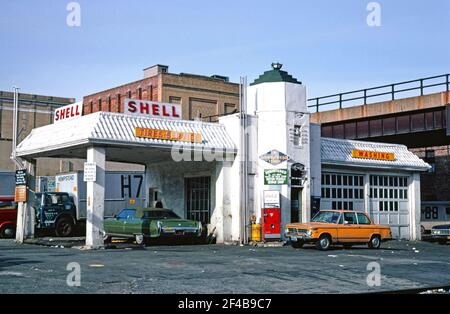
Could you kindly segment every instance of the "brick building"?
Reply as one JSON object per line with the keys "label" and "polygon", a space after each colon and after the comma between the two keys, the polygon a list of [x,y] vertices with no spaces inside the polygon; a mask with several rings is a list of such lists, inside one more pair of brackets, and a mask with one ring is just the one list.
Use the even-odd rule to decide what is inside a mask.
{"label": "brick building", "polygon": [[118,112],[123,112],[123,100],[126,98],[148,100],[168,103],[181,104],[183,113],[182,119],[188,120],[199,119],[215,121],[216,116],[236,112],[239,108],[239,84],[229,82],[229,78],[218,75],[214,75],[210,77],[185,73],[175,74],[168,72],[168,66],[160,65],[155,65],[144,70],[144,78],[140,80],[126,84],[93,94],[83,97],[83,115],[99,111]]}
{"label": "brick building", "polygon": [[423,201],[433,201],[450,200],[450,145],[443,146],[433,146],[425,148],[415,148],[409,149],[416,155],[424,160],[432,166],[431,170],[421,175],[422,186],[421,188]]}
{"label": "brick building", "polygon": [[[22,141],[31,131],[34,128],[53,123],[53,114],[55,109],[74,102],[75,98],[70,98],[49,96],[19,93],[18,102],[19,107],[18,122],[18,143]],[[12,150],[13,120],[13,93],[6,91],[0,91],[0,172],[10,172],[15,171],[15,165],[10,158]],[[51,175],[59,171],[69,171],[76,166],[76,161],[57,159],[42,158],[38,160],[38,175]]]}

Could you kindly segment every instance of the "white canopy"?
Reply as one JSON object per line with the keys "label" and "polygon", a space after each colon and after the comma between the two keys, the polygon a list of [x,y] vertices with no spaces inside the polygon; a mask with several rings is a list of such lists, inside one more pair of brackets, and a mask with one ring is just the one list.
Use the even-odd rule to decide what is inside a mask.
{"label": "white canopy", "polygon": [[[223,125],[216,123],[207,123],[196,121],[175,120],[159,119],[108,112],[97,112],[76,119],[49,125],[34,129],[17,147],[17,156],[24,158],[50,157],[67,158],[86,158],[86,147],[94,145],[105,147],[107,151],[107,160],[138,163],[153,160],[163,160],[167,158],[167,154],[174,145],[182,145],[187,147],[191,150],[211,149],[217,152],[223,152],[236,154],[236,146]],[[178,141],[135,137],[135,131],[136,127],[202,134],[202,143],[188,143]],[[153,148],[152,155],[148,153],[148,148]]]}

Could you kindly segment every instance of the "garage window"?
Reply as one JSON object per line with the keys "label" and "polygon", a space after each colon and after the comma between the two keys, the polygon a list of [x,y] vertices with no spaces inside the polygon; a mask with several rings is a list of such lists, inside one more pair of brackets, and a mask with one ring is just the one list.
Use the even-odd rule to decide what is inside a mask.
{"label": "garage window", "polygon": [[362,210],[364,202],[364,177],[361,175],[337,174],[326,173],[322,175],[322,198],[329,202],[329,206],[333,209],[355,210]]}
{"label": "garage window", "polygon": [[370,188],[370,195],[371,199],[378,201],[378,205],[379,211],[388,211],[397,212],[399,209],[399,202],[403,201],[408,199],[408,193],[407,189],[408,185],[407,177],[384,176],[380,176],[372,175],[370,178],[371,187]]}

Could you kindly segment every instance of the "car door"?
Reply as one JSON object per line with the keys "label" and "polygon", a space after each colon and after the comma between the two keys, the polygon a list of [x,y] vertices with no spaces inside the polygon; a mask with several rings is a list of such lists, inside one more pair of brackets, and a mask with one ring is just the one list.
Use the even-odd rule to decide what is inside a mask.
{"label": "car door", "polygon": [[372,233],[373,235],[374,228],[372,224],[370,219],[363,213],[357,213],[358,225],[358,239],[362,242],[367,242],[370,240]]}
{"label": "car door", "polygon": [[128,215],[128,210],[126,209],[124,209],[113,219],[108,223],[109,227],[109,233],[114,234],[123,234],[124,224]]}
{"label": "car door", "polygon": [[130,210],[125,223],[124,226],[124,233],[130,235],[143,234],[143,223],[144,221],[142,212],[139,212],[133,209],[134,210]]}
{"label": "car door", "polygon": [[342,223],[338,224],[338,241],[341,242],[356,242],[355,231],[358,227],[357,223],[356,214],[353,212],[344,212],[342,216],[341,215]]}
{"label": "car door", "polygon": [[136,216],[135,218],[136,210],[134,209],[128,209],[126,210],[125,219],[124,218],[123,221],[121,233],[125,235],[132,235],[136,234],[135,230],[137,222]]}

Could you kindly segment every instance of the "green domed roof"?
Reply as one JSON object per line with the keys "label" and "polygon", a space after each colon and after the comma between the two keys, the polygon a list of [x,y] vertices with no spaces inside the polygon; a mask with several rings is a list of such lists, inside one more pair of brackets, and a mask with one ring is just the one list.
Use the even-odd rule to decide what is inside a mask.
{"label": "green domed roof", "polygon": [[250,84],[251,86],[263,83],[276,82],[285,82],[299,84],[303,84],[295,78],[291,76],[288,72],[284,71],[281,70],[282,66],[282,64],[278,63],[272,63],[272,70],[264,72],[264,74],[260,75],[258,79],[257,79],[252,83]]}

